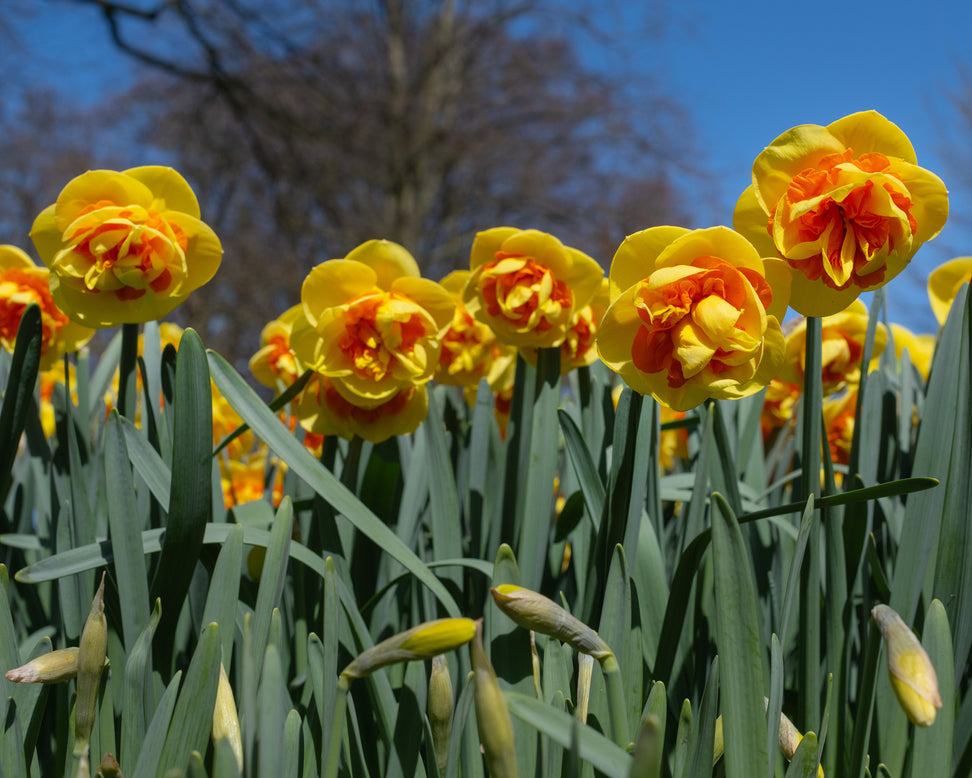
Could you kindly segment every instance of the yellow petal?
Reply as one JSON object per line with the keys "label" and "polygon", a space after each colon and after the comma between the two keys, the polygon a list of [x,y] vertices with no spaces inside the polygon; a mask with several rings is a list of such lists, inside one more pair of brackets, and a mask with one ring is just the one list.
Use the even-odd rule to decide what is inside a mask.
{"label": "yellow petal", "polygon": [[647,229],[627,236],[615,254],[609,272],[610,281],[609,296],[612,301],[620,294],[631,286],[644,280],[654,272],[657,258],[665,248],[677,238],[689,232],[686,228],[671,226],[660,226]]}
{"label": "yellow petal", "polygon": [[917,161],[913,146],[905,133],[877,111],[869,110],[848,115],[828,125],[826,129],[847,148],[853,149],[856,157],[871,152],[878,152],[890,157],[896,157],[913,164]]}
{"label": "yellow petal", "polygon": [[352,250],[344,259],[361,262],[374,270],[376,275],[376,285],[383,290],[390,290],[393,283],[396,279],[403,277],[412,277],[417,278],[421,275],[419,267],[413,256],[402,245],[386,240],[370,240]]}
{"label": "yellow petal", "polygon": [[124,174],[130,176],[144,184],[151,191],[156,204],[153,209],[159,211],[168,210],[181,211],[197,219],[201,216],[196,196],[185,179],[171,167],[157,166],[144,166],[125,170]]}

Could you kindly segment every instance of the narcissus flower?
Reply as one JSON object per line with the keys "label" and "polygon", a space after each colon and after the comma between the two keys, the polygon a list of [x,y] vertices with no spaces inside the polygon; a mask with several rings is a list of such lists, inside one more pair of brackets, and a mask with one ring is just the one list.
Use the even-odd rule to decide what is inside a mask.
{"label": "narcissus flower", "polygon": [[855,387],[840,395],[833,396],[825,400],[823,408],[823,415],[829,449],[832,460],[835,464],[848,464],[850,459],[850,453],[853,437],[858,391]]}
{"label": "narcissus flower", "polygon": [[744,191],[735,208],[734,226],[756,245],[764,256],[783,256],[794,270],[791,306],[806,316],[825,316],[842,310],[862,292],[879,288],[901,272],[923,243],[935,237],[944,226],[948,213],[947,191],[941,179],[919,166],[909,138],[895,125],[873,110],[850,115],[825,126],[801,125],[781,134],[754,161],[751,186]]}
{"label": "narcissus flower", "polygon": [[936,672],[925,650],[912,631],[895,611],[886,605],[880,604],[872,608],[872,617],[880,630],[887,650],[888,670],[891,684],[901,706],[909,720],[918,726],[927,727],[934,723],[938,708],[942,707]]}
{"label": "narcissus flower", "polygon": [[76,351],[90,339],[94,331],[70,320],[55,304],[49,288],[49,271],[45,268],[36,266],[27,254],[16,246],[0,244],[0,345],[9,351],[13,351],[20,322],[24,312],[29,304],[35,303],[40,307],[42,332],[41,357],[41,370],[46,369],[54,365],[64,354]]}
{"label": "narcissus flower", "polygon": [[358,436],[373,443],[379,443],[391,437],[414,432],[426,417],[428,410],[428,393],[425,385],[407,387],[398,391],[387,400],[376,405],[361,406],[351,402],[339,391],[327,376],[318,374],[312,377],[301,393],[296,412],[302,427],[310,433],[318,435],[336,435],[348,439]]}
{"label": "narcissus flower", "polygon": [[768,383],[783,361],[784,341],[779,322],[786,310],[789,293],[789,272],[781,259],[761,258],[751,243],[730,228],[716,227],[693,231],[678,227],[654,227],[627,237],[615,255],[610,273],[612,303],[603,318],[596,342],[601,359],[621,376],[631,388],[675,410],[689,410],[708,398],[727,399],[749,396]]}
{"label": "narcissus flower", "polygon": [[[889,326],[896,356],[900,361],[904,351],[908,351],[909,359],[923,379],[927,381],[936,341],[936,337],[931,334],[916,334],[899,324],[891,322]],[[879,359],[876,357],[872,359],[871,369],[876,369]]]}
{"label": "narcissus flower", "polygon": [[419,387],[432,378],[438,362],[441,341],[453,318],[455,304],[451,295],[437,283],[420,277],[418,265],[406,249],[390,241],[372,240],[354,249],[346,258],[326,261],[313,269],[302,284],[301,311],[294,322],[290,338],[291,349],[302,364],[327,377],[334,388],[350,402],[361,407],[374,407],[387,402],[404,390]]}
{"label": "narcissus flower", "polygon": [[490,326],[500,340],[518,347],[556,347],[565,340],[574,313],[592,300],[600,287],[603,271],[596,261],[579,250],[565,246],[555,236],[536,230],[521,230],[510,227],[499,227],[478,233],[473,243],[471,254],[471,274],[463,294],[465,304],[474,317]]}
{"label": "narcissus flower", "polygon": [[[854,300],[847,308],[822,319],[822,351],[821,356],[823,391],[825,395],[843,389],[846,385],[859,383],[862,369],[861,362],[868,324],[868,310],[862,301]],[[806,335],[806,320],[801,318],[787,325],[786,335],[786,360],[780,372],[780,378],[803,387],[804,378]],[[877,323],[873,356],[879,356],[887,343],[887,333],[883,324]]]}
{"label": "narcissus flower", "polygon": [[297,305],[290,308],[278,318],[265,325],[260,336],[260,348],[249,361],[249,367],[255,378],[262,384],[270,388],[276,389],[289,386],[299,377],[301,371],[290,347],[290,335],[294,323],[301,313],[301,306]]}
{"label": "narcissus flower", "polygon": [[768,385],[761,414],[761,430],[765,444],[774,431],[787,425],[793,419],[796,408],[796,404],[802,390],[799,385],[774,377]]}
{"label": "narcissus flower", "polygon": [[54,301],[72,320],[90,327],[107,327],[122,323],[139,323],[162,318],[182,302],[193,291],[210,280],[220,264],[222,249],[216,234],[201,221],[197,199],[186,181],[174,169],[158,166],[144,166],[120,172],[104,170],[88,171],[69,182],[52,205],[45,209],[35,221],[30,235],[41,257],[51,271],[50,286]]}
{"label": "narcissus flower", "polygon": [[[596,338],[597,330],[610,302],[608,278],[604,277],[597,293],[590,303],[574,312],[564,340],[560,346],[560,369],[562,374],[566,374],[572,370],[591,365],[597,359]],[[538,352],[536,348],[522,347],[520,352],[529,364],[536,366]]]}
{"label": "narcissus flower", "polygon": [[944,325],[953,300],[964,283],[972,282],[972,257],[958,257],[941,265],[931,272],[927,283],[929,296],[932,309],[940,325]]}
{"label": "narcissus flower", "polygon": [[470,271],[458,270],[451,273],[441,280],[439,284],[453,295],[456,305],[453,320],[443,338],[438,367],[434,376],[438,382],[451,386],[477,387],[480,381],[489,378],[495,362],[507,353],[515,359],[515,350],[510,346],[499,342],[489,326],[473,317],[462,301],[462,294],[470,275]]}

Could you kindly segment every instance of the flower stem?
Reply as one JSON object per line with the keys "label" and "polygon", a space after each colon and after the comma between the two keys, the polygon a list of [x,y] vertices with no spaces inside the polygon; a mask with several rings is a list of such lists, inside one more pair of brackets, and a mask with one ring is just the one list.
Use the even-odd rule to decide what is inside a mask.
{"label": "flower stem", "polygon": [[138,353],[138,346],[139,324],[126,323],[122,325],[122,344],[119,367],[118,409],[124,417],[134,421],[136,396],[136,377]]}
{"label": "flower stem", "polygon": [[346,677],[342,675],[338,678],[337,692],[334,698],[334,708],[332,712],[330,733],[325,757],[326,761],[324,773],[324,778],[336,778],[340,762],[342,734],[345,726],[347,699],[350,683]]}
{"label": "flower stem", "polygon": [[601,669],[605,680],[610,724],[615,743],[626,749],[629,743],[628,738],[624,693],[621,680],[620,669],[616,658],[613,654],[609,654],[600,660]]}

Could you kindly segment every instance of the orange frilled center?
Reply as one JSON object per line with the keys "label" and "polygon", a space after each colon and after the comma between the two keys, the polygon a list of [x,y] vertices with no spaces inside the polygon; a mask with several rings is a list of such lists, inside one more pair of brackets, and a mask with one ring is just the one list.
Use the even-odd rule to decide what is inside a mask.
{"label": "orange frilled center", "polygon": [[653,284],[654,273],[639,285],[635,298],[636,309],[645,326],[638,328],[632,347],[632,362],[641,372],[652,374],[665,371],[670,388],[680,388],[691,377],[706,369],[717,375],[750,360],[760,347],[762,332],[753,332],[752,317],[744,315],[754,292],[764,310],[772,302],[772,290],[764,278],[754,270],[737,267],[719,258],[701,255],[690,264],[699,271],[667,283]]}
{"label": "orange frilled center", "polygon": [[351,302],[344,312],[344,330],[337,344],[358,376],[380,382],[401,364],[414,362],[417,349],[427,337],[434,335],[430,328],[428,316],[409,298],[396,292],[379,295],[370,295]]}
{"label": "orange frilled center", "polygon": [[61,328],[68,323],[68,318],[54,304],[47,281],[37,273],[18,267],[0,271],[0,341],[12,347],[24,312],[27,306],[32,303],[38,304],[41,310],[42,332],[42,354],[46,350]]}
{"label": "orange frilled center", "polygon": [[495,253],[495,261],[485,265],[482,272],[481,293],[489,316],[506,320],[520,331],[546,332],[571,315],[573,300],[569,287],[564,281],[555,278],[548,267],[537,262],[536,258],[500,251]]}
{"label": "orange frilled center", "polygon": [[171,223],[154,210],[140,206],[120,206],[111,201],[102,200],[84,207],[64,233],[64,240],[69,251],[88,265],[83,272],[84,284],[90,292],[111,292],[121,300],[132,300],[143,296],[149,288],[156,293],[164,293],[174,282],[173,269],[183,270],[188,241],[184,231],[176,224]]}
{"label": "orange frilled center", "polygon": [[801,271],[811,280],[821,279],[824,284],[837,290],[854,285],[865,287],[882,283],[885,271],[884,265],[872,266],[875,259],[898,250],[907,250],[918,225],[912,213],[912,202],[899,178],[892,172],[890,160],[881,153],[867,153],[855,159],[850,148],[841,153],[826,156],[813,168],[806,169],[795,176],[768,221],[768,229],[791,266]]}

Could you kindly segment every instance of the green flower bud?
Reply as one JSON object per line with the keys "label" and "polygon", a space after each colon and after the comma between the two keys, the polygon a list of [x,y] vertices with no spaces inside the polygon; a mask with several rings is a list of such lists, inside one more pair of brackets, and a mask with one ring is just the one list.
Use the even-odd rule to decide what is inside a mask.
{"label": "green flower bud", "polygon": [[517,769],[512,721],[494,670],[483,649],[481,631],[477,628],[470,650],[474,677],[474,699],[478,731],[488,769],[488,774],[496,778],[517,778]]}
{"label": "green flower bud", "polygon": [[918,726],[927,727],[934,723],[938,708],[942,708],[942,701],[939,693],[937,675],[926,652],[911,629],[907,626],[896,612],[886,605],[880,604],[872,608],[872,617],[880,630],[887,648],[888,670],[891,684],[901,706],[909,720]]}
{"label": "green flower bud", "polygon": [[559,605],[545,596],[525,588],[508,584],[504,584],[491,589],[492,596],[498,607],[518,625],[526,629],[550,636],[570,645],[576,650],[600,660],[612,654],[611,650],[595,631],[572,615]]}
{"label": "green flower bud", "polygon": [[95,720],[95,710],[102,672],[104,667],[107,645],[107,624],[104,612],[104,572],[100,584],[94,598],[89,615],[82,630],[77,661],[77,689],[75,707],[75,740],[74,755],[79,756],[87,752],[91,733]]}
{"label": "green flower bud", "polygon": [[427,710],[431,729],[438,767],[440,775],[444,775],[448,758],[449,743],[454,702],[454,692],[447,660],[444,655],[438,655],[433,658],[428,690]]}
{"label": "green flower bud", "polygon": [[349,679],[365,677],[375,670],[393,663],[430,659],[436,655],[458,648],[471,640],[475,631],[475,622],[467,618],[445,618],[424,623],[404,632],[396,634],[356,657],[340,674]]}

